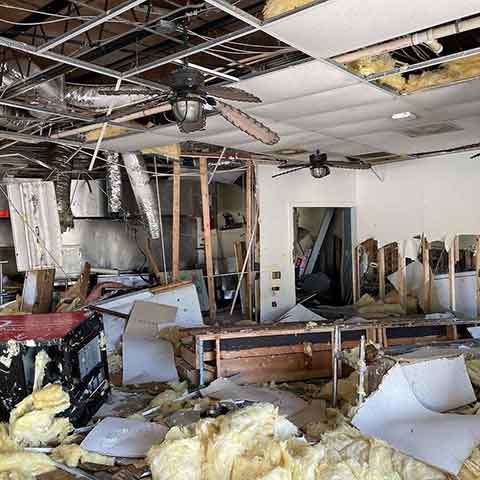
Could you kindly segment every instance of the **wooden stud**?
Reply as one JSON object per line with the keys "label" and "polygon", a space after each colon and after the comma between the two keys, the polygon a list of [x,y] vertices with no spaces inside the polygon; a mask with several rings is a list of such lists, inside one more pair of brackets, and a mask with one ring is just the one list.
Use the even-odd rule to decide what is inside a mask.
{"label": "wooden stud", "polygon": [[215,344],[216,364],[216,378],[220,378],[222,376],[221,365],[221,356],[220,339],[218,336],[215,340]]}
{"label": "wooden stud", "polygon": [[[253,206],[252,199],[253,201],[253,166],[251,161],[247,163],[245,196],[246,195],[245,207],[246,211],[246,218],[245,239],[246,245],[249,242],[252,234]],[[253,251],[252,251],[247,262],[246,279],[246,298],[245,313],[247,319],[252,319],[252,281],[253,259]]]}
{"label": "wooden stud", "polygon": [[172,281],[175,282],[179,280],[180,264],[180,216],[181,188],[181,167],[179,161],[174,161],[173,166],[173,209],[172,213],[173,217],[172,236]]}
{"label": "wooden stud", "polygon": [[[236,270],[238,273],[242,271],[246,250],[245,242],[234,242],[234,251],[236,263]],[[240,289],[240,296],[242,312],[247,320],[252,318],[248,316],[247,292],[245,279],[244,275]]]}
{"label": "wooden stud", "polygon": [[406,272],[406,260],[404,256],[400,252],[399,247],[397,251],[398,259],[398,277],[399,275],[398,281],[399,289],[398,287],[399,293],[400,305],[401,305],[405,313],[407,313],[407,295]]}
{"label": "wooden stud", "polygon": [[214,274],[212,254],[212,247],[210,223],[209,193],[208,189],[207,162],[207,158],[201,157],[199,161],[200,167],[200,178],[202,202],[203,220],[204,240],[205,256],[207,275],[207,281],[209,301],[210,319],[214,323],[216,319],[215,287],[214,286]]}
{"label": "wooden stud", "polygon": [[378,249],[377,256],[378,271],[379,281],[379,297],[381,301],[384,301],[386,293],[385,272],[385,251],[383,247]]}
{"label": "wooden stud", "polygon": [[[457,248],[458,244],[457,237],[454,237],[448,255],[448,274],[449,296],[449,309],[454,313],[456,309],[456,301],[455,270],[457,254]],[[455,341],[458,337],[457,326],[453,326],[447,328],[449,338]]]}
{"label": "wooden stud", "polygon": [[422,244],[423,275],[423,303],[424,313],[431,313],[432,309],[432,283],[430,261],[430,246],[428,241],[424,237]]}
{"label": "wooden stud", "polygon": [[477,317],[480,317],[480,236],[476,237],[475,260],[476,283],[476,297],[477,313]]}
{"label": "wooden stud", "polygon": [[151,239],[147,237],[145,243],[145,254],[147,258],[148,263],[152,272],[156,278],[156,279],[158,283],[162,283],[164,279],[164,275],[161,273],[158,265],[152,251],[151,246]]}

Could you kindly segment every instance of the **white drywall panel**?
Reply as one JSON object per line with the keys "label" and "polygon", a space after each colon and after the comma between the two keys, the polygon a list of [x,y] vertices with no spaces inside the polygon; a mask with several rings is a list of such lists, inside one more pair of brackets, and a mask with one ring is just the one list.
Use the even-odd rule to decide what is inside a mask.
{"label": "white drywall panel", "polygon": [[[293,249],[293,207],[351,207],[355,205],[355,171],[333,170],[331,175],[323,179],[314,179],[308,170],[301,171],[273,179],[272,175],[279,172],[277,168],[270,166],[262,165],[257,167],[257,186],[260,217],[260,284],[261,322],[269,322],[278,318],[295,305],[295,285],[292,253]],[[280,272],[281,279],[272,279],[272,272]],[[273,291],[271,287],[278,287],[279,291]],[[276,306],[271,305],[275,302]]]}
{"label": "white drywall panel", "polygon": [[[464,315],[468,317],[477,317],[476,298],[476,277],[475,272],[471,271],[457,273],[455,277],[455,290],[456,312]],[[448,275],[437,275],[434,279],[434,289],[436,298],[438,305],[434,308],[441,310],[448,310],[449,306],[449,284]]]}
{"label": "white drywall panel", "polygon": [[469,158],[476,152],[465,152],[461,153],[408,161],[376,168],[383,179],[383,183],[368,172],[359,172],[357,180],[358,222],[358,238],[360,242],[369,238],[376,238],[381,246],[396,241],[403,243],[416,235],[424,233],[429,241],[442,240],[449,242],[454,235],[478,234],[480,230],[480,212],[476,206],[478,198],[478,178],[480,178],[480,161]]}

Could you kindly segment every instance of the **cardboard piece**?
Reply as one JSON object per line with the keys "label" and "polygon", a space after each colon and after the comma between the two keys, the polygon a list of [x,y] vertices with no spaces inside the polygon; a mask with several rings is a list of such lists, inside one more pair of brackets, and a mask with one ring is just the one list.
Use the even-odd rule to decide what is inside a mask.
{"label": "cardboard piece", "polygon": [[[404,453],[433,466],[457,476],[464,462],[480,441],[480,417],[472,415],[441,414],[425,408],[415,395],[407,379],[402,366],[396,364],[385,376],[379,388],[363,403],[351,422],[363,433],[382,440]],[[443,390],[451,379],[443,375],[434,377],[432,374],[431,383],[436,385],[431,394],[442,396]],[[428,397],[428,403],[433,403],[433,399]],[[428,367],[423,372],[428,375]],[[444,397],[443,402],[448,402]]]}
{"label": "cardboard piece", "polygon": [[290,416],[305,408],[308,404],[304,400],[292,393],[275,389],[239,385],[226,378],[218,378],[205,388],[199,391],[203,397],[210,397],[219,400],[246,400],[264,403],[270,403],[278,407],[281,415]]}
{"label": "cardboard piece", "polygon": [[178,381],[178,375],[175,364],[173,346],[167,341],[156,337],[160,329],[175,324],[177,313],[177,308],[165,305],[160,305],[149,302],[135,302],[123,338],[123,385],[154,382]]}
{"label": "cardboard piece", "polygon": [[132,458],[140,458],[144,457],[152,445],[161,443],[169,429],[168,427],[160,424],[113,417],[107,417],[97,424],[81,443],[81,447],[89,451],[109,456]]}

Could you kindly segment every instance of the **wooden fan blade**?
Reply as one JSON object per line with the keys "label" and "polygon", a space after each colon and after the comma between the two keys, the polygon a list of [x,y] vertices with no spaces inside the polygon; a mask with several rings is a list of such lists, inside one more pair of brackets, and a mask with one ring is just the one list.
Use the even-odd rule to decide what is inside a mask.
{"label": "wooden fan blade", "polygon": [[250,93],[240,89],[232,87],[214,86],[209,86],[202,89],[209,95],[220,98],[233,101],[246,102],[257,103],[261,103],[261,99],[254,95]]}
{"label": "wooden fan blade", "polygon": [[308,163],[290,163],[292,164],[288,164],[277,166],[277,168],[282,169],[288,169],[300,167],[308,167],[312,166]]}
{"label": "wooden fan blade", "polygon": [[325,165],[336,168],[350,169],[365,170],[369,169],[372,167],[367,163],[363,162],[359,160],[353,160],[349,161],[329,161],[325,162]]}
{"label": "wooden fan blade", "polygon": [[275,178],[280,176],[289,174],[297,171],[302,170],[306,168],[309,168],[309,165],[304,165],[299,167],[273,175],[272,174],[272,178]]}
{"label": "wooden fan blade", "polygon": [[279,135],[266,126],[237,108],[223,102],[216,100],[216,107],[219,113],[229,122],[233,125],[257,140],[258,140],[268,145],[275,145],[280,139]]}

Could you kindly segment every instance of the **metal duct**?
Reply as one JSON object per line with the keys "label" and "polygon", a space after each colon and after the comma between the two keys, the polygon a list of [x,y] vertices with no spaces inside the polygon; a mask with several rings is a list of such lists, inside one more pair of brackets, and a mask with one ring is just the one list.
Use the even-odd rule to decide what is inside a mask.
{"label": "metal duct", "polygon": [[154,98],[154,95],[142,93],[145,89],[138,89],[138,94],[135,89],[129,88],[113,93],[107,93],[105,87],[69,87],[65,94],[65,101],[68,105],[92,110],[96,112],[103,112],[108,110],[110,106],[115,109],[142,102]]}
{"label": "metal duct", "polygon": [[145,223],[150,238],[157,239],[160,237],[160,221],[157,208],[155,204],[155,196],[154,191],[150,182],[150,177],[146,169],[146,165],[142,156],[134,153],[129,152],[122,154],[123,161],[141,214]]}
{"label": "metal duct", "polygon": [[106,160],[107,164],[106,171],[106,188],[107,194],[108,212],[111,214],[117,215],[121,212],[122,206],[121,198],[122,194],[121,167],[119,161],[119,154],[115,152],[108,152]]}
{"label": "metal duct", "polygon": [[26,128],[31,125],[39,121],[35,118],[24,115],[24,113],[19,110],[10,107],[0,106],[0,126],[12,130],[20,130]]}
{"label": "metal duct", "polygon": [[61,229],[62,233],[74,227],[73,216],[70,199],[71,187],[71,178],[69,160],[71,153],[67,147],[56,144],[50,147],[50,166],[55,170],[50,178],[54,181],[57,205]]}

